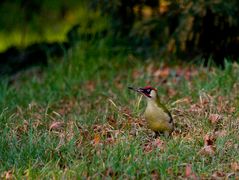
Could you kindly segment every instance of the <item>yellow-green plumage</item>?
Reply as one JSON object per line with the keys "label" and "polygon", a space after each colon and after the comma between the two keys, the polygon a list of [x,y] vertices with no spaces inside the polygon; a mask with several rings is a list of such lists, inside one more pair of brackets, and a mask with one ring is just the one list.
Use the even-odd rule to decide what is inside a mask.
{"label": "yellow-green plumage", "polygon": [[162,104],[161,103],[157,95],[156,98],[157,99],[148,99],[147,104],[147,106],[144,114],[147,122],[148,128],[149,128],[155,132],[163,133],[166,135],[170,135],[173,130],[173,126],[172,117],[170,113],[166,107]]}

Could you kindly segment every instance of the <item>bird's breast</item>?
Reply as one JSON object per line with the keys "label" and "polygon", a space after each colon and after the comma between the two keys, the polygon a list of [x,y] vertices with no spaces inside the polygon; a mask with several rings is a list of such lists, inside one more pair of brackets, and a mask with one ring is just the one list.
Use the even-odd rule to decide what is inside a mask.
{"label": "bird's breast", "polygon": [[159,132],[167,131],[171,131],[173,129],[173,125],[170,123],[170,117],[163,109],[159,107],[155,104],[148,104],[146,109],[145,112],[145,117],[149,128],[153,130],[154,131],[161,131]]}

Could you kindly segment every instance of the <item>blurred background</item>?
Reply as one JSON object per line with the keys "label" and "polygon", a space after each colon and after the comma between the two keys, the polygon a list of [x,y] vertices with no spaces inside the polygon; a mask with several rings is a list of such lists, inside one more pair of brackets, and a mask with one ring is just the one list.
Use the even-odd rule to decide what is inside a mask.
{"label": "blurred background", "polygon": [[[239,66],[238,62],[239,52],[239,0],[0,0],[0,179],[98,179],[107,179],[164,179],[224,179],[239,179]],[[129,91],[128,86],[141,87],[149,85],[158,89],[160,98],[172,113],[176,129],[172,138],[153,138],[153,132],[147,129],[143,114],[147,102],[138,94]]]}
{"label": "blurred background", "polygon": [[197,62],[204,64],[212,61],[219,65],[223,66],[225,58],[230,61],[237,61],[239,53],[239,21],[238,17],[239,13],[239,1],[235,0],[228,1],[218,0],[177,0],[173,1],[167,0],[93,0],[89,1],[83,0],[79,1],[73,0],[54,0],[50,1],[46,0],[41,1],[35,0],[11,0],[13,1],[1,0],[0,7],[0,74],[12,74],[20,70],[37,64],[44,65],[48,64],[49,58],[55,57],[62,58],[73,48],[84,42],[98,43],[104,41],[107,50],[112,52],[123,49],[130,53],[143,59],[154,58],[170,62],[171,60]]}

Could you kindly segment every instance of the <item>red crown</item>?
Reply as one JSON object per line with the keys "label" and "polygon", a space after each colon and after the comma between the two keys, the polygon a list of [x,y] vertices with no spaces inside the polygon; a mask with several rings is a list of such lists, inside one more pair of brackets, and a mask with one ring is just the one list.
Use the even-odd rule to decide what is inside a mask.
{"label": "red crown", "polygon": [[146,86],[142,89],[151,89],[157,91],[157,89],[156,89],[151,86]]}

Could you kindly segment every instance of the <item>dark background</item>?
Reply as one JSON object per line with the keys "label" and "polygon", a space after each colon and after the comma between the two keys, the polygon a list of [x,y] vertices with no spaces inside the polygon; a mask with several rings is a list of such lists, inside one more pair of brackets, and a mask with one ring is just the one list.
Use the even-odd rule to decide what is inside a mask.
{"label": "dark background", "polygon": [[[198,62],[206,64],[212,60],[219,66],[223,66],[225,58],[230,61],[237,61],[239,54],[239,21],[238,17],[239,13],[239,2],[236,0],[227,1],[219,0],[191,0],[193,1],[183,0],[172,1],[164,0],[103,0],[81,1],[72,0],[68,1],[64,0],[43,1],[33,0],[18,0],[6,1],[2,0],[0,3],[0,36],[2,40],[0,44],[0,74],[12,74],[20,70],[36,64],[47,65],[49,57],[62,57],[70,49],[81,41],[90,41],[95,42],[105,38],[109,40],[109,48],[122,47],[128,48],[134,54],[145,59],[149,57],[155,57],[167,60],[189,61]],[[83,13],[82,9],[87,9],[89,13]]]}

